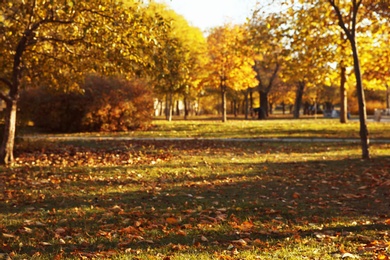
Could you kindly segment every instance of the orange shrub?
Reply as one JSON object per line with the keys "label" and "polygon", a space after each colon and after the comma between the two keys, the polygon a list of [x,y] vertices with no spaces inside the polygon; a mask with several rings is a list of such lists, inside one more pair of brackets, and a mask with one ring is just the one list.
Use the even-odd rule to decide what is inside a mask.
{"label": "orange shrub", "polygon": [[51,131],[62,132],[97,131],[124,131],[145,128],[151,123],[153,111],[153,102],[151,92],[146,83],[141,80],[135,80],[129,81],[117,78],[105,78],[97,76],[89,76],[83,88],[84,94],[77,92],[65,93],[44,88],[26,90],[22,93],[20,103],[21,117],[23,121],[32,121],[35,126]]}

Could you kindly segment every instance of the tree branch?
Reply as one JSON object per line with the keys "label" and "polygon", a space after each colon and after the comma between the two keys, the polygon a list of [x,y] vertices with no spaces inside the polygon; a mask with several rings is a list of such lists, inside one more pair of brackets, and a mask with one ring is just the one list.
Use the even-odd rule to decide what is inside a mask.
{"label": "tree branch", "polygon": [[[0,78],[0,82],[2,82],[6,85],[11,89],[12,85],[10,81],[4,78]],[[4,93],[0,91],[0,99],[4,100],[5,102],[9,102],[10,100],[11,99],[7,96],[3,94]]]}
{"label": "tree branch", "polygon": [[343,17],[339,8],[335,2],[335,0],[328,0],[329,4],[330,3],[334,10],[339,21],[339,26],[343,29],[346,34],[348,38],[350,38],[354,36],[351,32],[345,25]]}
{"label": "tree branch", "polygon": [[4,78],[0,78],[0,82],[2,82],[10,88],[12,87],[12,83],[8,80]]}
{"label": "tree branch", "polygon": [[273,84],[273,83],[277,76],[278,70],[279,72],[280,65],[281,64],[277,63],[271,77],[267,88],[267,92],[269,92]]}

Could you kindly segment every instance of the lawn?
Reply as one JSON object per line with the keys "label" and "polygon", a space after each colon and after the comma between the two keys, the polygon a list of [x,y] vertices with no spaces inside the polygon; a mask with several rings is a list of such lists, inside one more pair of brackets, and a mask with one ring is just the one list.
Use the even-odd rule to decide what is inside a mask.
{"label": "lawn", "polygon": [[[362,259],[390,259],[389,231],[390,227],[390,143],[376,143],[371,146],[372,160],[362,161],[359,143],[337,142],[322,143],[312,142],[265,142],[258,138],[251,141],[199,139],[185,140],[106,140],[88,139],[84,140],[44,139],[37,138],[18,140],[17,165],[12,168],[0,168],[0,258],[25,259],[220,259]],[[265,122],[230,121],[227,125],[206,121],[172,122],[156,121],[154,128],[147,133],[122,133],[115,136],[236,137],[249,138],[251,130],[255,137],[301,137],[356,137],[355,122],[342,126],[331,120],[315,124],[310,120],[291,121],[274,120]],[[388,138],[383,124],[373,123],[368,126],[379,138]],[[332,128],[329,133],[323,129]]]}
{"label": "lawn", "polygon": [[[87,136],[102,136],[141,137],[154,138],[170,137],[213,138],[333,138],[359,138],[359,123],[356,119],[346,124],[340,124],[338,119],[326,119],[322,118],[316,119],[304,119],[296,120],[276,119],[263,121],[257,120],[233,120],[223,123],[215,116],[210,118],[202,118],[202,120],[179,120],[171,122],[164,120],[155,120],[152,127],[145,131],[124,132],[114,133],[99,133],[61,134],[49,134],[48,136],[62,137]],[[368,128],[371,139],[390,139],[390,123],[378,122],[368,122]]]}

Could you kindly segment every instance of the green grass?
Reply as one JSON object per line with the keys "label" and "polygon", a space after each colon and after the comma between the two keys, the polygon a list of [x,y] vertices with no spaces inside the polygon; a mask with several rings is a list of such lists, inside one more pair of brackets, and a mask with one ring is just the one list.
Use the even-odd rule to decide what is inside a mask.
{"label": "green grass", "polygon": [[[91,133],[65,134],[49,135],[50,136],[94,136],[96,137],[103,136],[146,137],[151,138],[174,137],[209,138],[359,138],[359,122],[355,120],[345,124],[340,124],[338,119],[326,119],[322,118],[316,119],[303,119],[295,120],[277,119],[261,121],[262,120],[241,120],[243,119],[230,120],[223,124],[219,119],[213,118],[206,120],[205,118],[202,120],[178,120],[171,122],[163,120],[157,120],[153,121],[153,126],[147,131],[139,131],[114,133]],[[368,126],[370,138],[375,139],[390,139],[389,124],[384,122],[369,122]]]}
{"label": "green grass", "polygon": [[[337,259],[350,255],[363,259],[378,259],[390,255],[389,231],[390,217],[389,200],[390,144],[373,144],[371,148],[372,160],[362,161],[359,143],[287,143],[253,141],[187,140],[58,140],[32,139],[18,142],[17,165],[12,168],[0,167],[0,257],[7,255],[14,259],[78,259],[82,258],[141,259]],[[285,136],[289,124],[300,137],[325,136],[311,120],[290,121],[275,120],[268,122],[254,122],[232,121],[225,125],[206,121],[172,122],[157,121],[153,132],[165,136],[174,131],[182,138],[186,134],[203,136],[246,137],[248,131],[263,124],[262,133],[271,136]],[[382,124],[369,124],[383,139],[388,133],[380,133]],[[356,127],[355,123],[343,126],[333,123],[338,132],[347,131],[340,128]],[[299,133],[299,125],[305,125],[305,133]]]}

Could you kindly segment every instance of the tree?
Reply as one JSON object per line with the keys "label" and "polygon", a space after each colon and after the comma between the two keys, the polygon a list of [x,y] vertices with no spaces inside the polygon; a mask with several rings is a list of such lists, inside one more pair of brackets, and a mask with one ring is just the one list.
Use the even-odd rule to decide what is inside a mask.
{"label": "tree", "polygon": [[[136,46],[151,43],[150,32],[156,30],[158,25],[143,25],[142,15],[136,10],[141,10],[140,4],[130,1],[125,8],[122,3],[114,0],[105,1],[101,0],[85,1],[6,0],[0,3],[0,32],[3,37],[0,38],[0,46],[2,71],[0,75],[1,90],[0,97],[6,105],[4,134],[0,150],[0,163],[9,164],[13,162],[13,155],[16,124],[17,105],[21,88],[34,85],[49,85],[53,87],[68,86],[77,89],[83,78],[88,72],[117,73],[118,65],[140,64],[144,62],[142,57],[132,52]],[[121,64],[116,62],[121,60]]]}
{"label": "tree", "polygon": [[170,27],[160,37],[160,44],[153,56],[154,57],[155,69],[153,75],[155,82],[155,91],[162,96],[166,96],[166,116],[169,121],[172,119],[173,101],[173,97],[184,97],[185,105],[192,94],[192,91],[199,89],[200,75],[202,75],[202,70],[206,54],[206,42],[202,33],[198,28],[190,26],[186,20],[181,16],[170,10],[164,4],[156,4],[155,7],[157,11],[161,13],[165,20],[169,21]]}
{"label": "tree", "polygon": [[390,62],[390,50],[389,46],[390,42],[390,35],[388,31],[388,22],[386,18],[381,18],[374,14],[369,25],[370,37],[358,37],[360,49],[360,59],[363,70],[363,83],[365,90],[381,91],[383,93],[387,93],[383,100],[386,100],[386,108],[390,108],[389,100],[389,94],[390,74],[389,70]]}
{"label": "tree", "polygon": [[269,105],[269,94],[274,86],[279,82],[278,77],[279,72],[283,63],[285,52],[284,48],[283,37],[284,30],[282,25],[283,21],[281,16],[272,13],[267,15],[261,12],[261,8],[254,11],[253,15],[249,21],[248,25],[249,35],[248,41],[252,48],[255,61],[254,69],[256,73],[256,77],[259,83],[257,87],[260,97],[260,104],[259,119],[265,119],[269,113],[268,109]]}
{"label": "tree", "polygon": [[[367,119],[365,101],[361,69],[360,64],[358,49],[356,38],[357,30],[357,25],[359,10],[362,4],[363,0],[352,0],[349,6],[349,15],[345,15],[340,4],[334,0],[328,0],[329,4],[333,7],[333,9],[336,14],[338,20],[338,24],[344,32],[349,42],[352,49],[353,62],[354,66],[354,72],[356,80],[356,87],[359,106],[360,135],[362,151],[362,159],[370,159],[369,148],[369,143],[367,123]],[[349,28],[345,25],[348,23],[348,19],[351,19],[351,27]]]}
{"label": "tree", "polygon": [[285,83],[291,85],[295,85],[296,89],[296,93],[293,113],[295,118],[299,118],[304,93],[307,88],[317,88],[322,86],[331,68],[329,60],[332,60],[333,46],[332,35],[327,30],[328,26],[327,21],[322,18],[328,14],[327,8],[319,8],[309,2],[302,1],[302,3],[291,6],[286,13],[287,17],[285,19],[286,23],[284,26],[288,28],[287,32],[289,39],[285,44],[289,47],[290,53],[289,57],[285,60],[285,64],[281,76]]}
{"label": "tree", "polygon": [[209,57],[209,61],[206,66],[209,74],[203,83],[218,89],[219,87],[222,101],[222,121],[227,122],[226,95],[228,88],[235,90],[245,89],[253,86],[257,84],[256,75],[253,69],[254,61],[248,54],[247,46],[245,44],[245,29],[241,26],[233,26],[226,24],[227,25],[212,29],[207,39]]}

